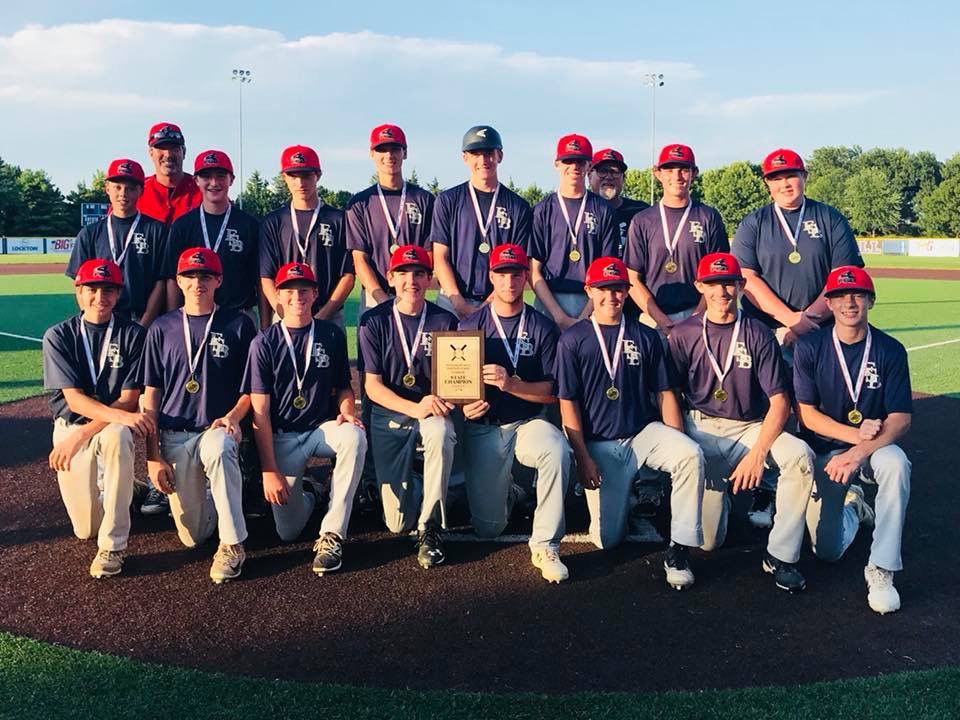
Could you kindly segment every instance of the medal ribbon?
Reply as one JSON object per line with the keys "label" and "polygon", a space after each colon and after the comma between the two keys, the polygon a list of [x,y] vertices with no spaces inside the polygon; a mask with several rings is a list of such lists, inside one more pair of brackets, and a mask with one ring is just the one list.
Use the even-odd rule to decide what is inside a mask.
{"label": "medal ribbon", "polygon": [[511,350],[510,345],[503,328],[500,318],[491,305],[491,312],[499,335],[502,341],[512,365],[515,374],[518,369],[518,365],[520,349],[520,343],[524,328],[526,309],[526,305],[524,304],[517,329],[517,335],[514,349]]}
{"label": "medal ribbon", "polygon": [[832,329],[832,337],[835,353],[839,363],[847,390],[855,408],[857,407],[863,384],[865,377],[870,351],[872,344],[872,334],[868,325],[864,351],[857,378],[855,388],[854,386],[843,355],[839,339],[835,327]]}
{"label": "medal ribbon", "polygon": [[206,324],[203,338],[195,354],[193,353],[189,325],[185,310],[181,309],[182,319],[182,323],[185,345],[187,352],[188,365],[191,378],[195,379],[196,373],[200,358],[207,344],[213,320],[218,307],[215,305]]}
{"label": "medal ribbon", "polygon": [[299,374],[293,342],[290,334],[285,324],[280,323],[287,348],[294,370],[298,396],[303,397],[302,388],[309,370],[312,355],[314,346],[315,330],[316,324],[312,319],[305,352],[305,358],[304,371],[302,376]]}
{"label": "medal ribbon", "polygon": [[412,343],[413,350],[411,353],[411,347],[408,345],[404,329],[396,302],[394,302],[392,310],[400,340],[405,361],[407,364],[407,373],[412,375],[412,364],[418,350],[425,323],[427,307],[425,303],[421,313],[418,327]]}
{"label": "medal ribbon", "polygon": [[398,243],[401,222],[405,208],[405,202],[406,196],[407,184],[404,180],[402,187],[397,218],[396,223],[394,223],[389,211],[381,186],[377,182],[377,190],[381,207],[391,236],[395,243]]}
{"label": "medal ribbon", "polygon": [[671,239],[669,233],[667,219],[662,199],[658,204],[665,247],[667,249],[669,258],[673,258],[676,248],[678,245],[681,233],[690,213],[692,206],[692,201],[688,203]]}
{"label": "medal ribbon", "polygon": [[588,194],[585,190],[576,219],[575,226],[571,226],[570,219],[565,202],[558,188],[556,196],[572,242],[573,249],[576,249],[580,230],[582,225]]}
{"label": "medal ribbon", "polygon": [[95,368],[93,357],[92,346],[88,337],[84,322],[81,315],[80,324],[80,331],[83,343],[90,375],[95,389],[105,366],[108,350],[114,327],[114,316],[111,315],[107,331],[104,337],[99,357],[99,365]]}
{"label": "medal ribbon", "polygon": [[782,229],[788,240],[792,245],[795,251],[797,250],[797,244],[804,217],[805,209],[805,196],[804,198],[801,207],[799,216],[795,231],[791,232],[784,215],[780,207],[774,203],[774,210]]}
{"label": "medal ribbon", "polygon": [[300,241],[300,236],[299,227],[295,210],[291,202],[290,209],[291,221],[297,246],[301,254],[301,261],[306,263],[307,257],[307,250],[309,246],[310,236],[317,221],[320,209],[322,203],[318,203],[317,207],[314,208],[310,223],[302,245]]}
{"label": "medal ribbon", "polygon": [[489,209],[488,209],[486,221],[483,220],[477,194],[472,184],[468,182],[469,191],[474,209],[477,222],[481,235],[483,241],[487,241],[488,233],[494,217],[500,186],[499,182],[493,196]]}
{"label": "medal ribbon", "polygon": [[216,253],[219,249],[225,234],[232,210],[232,204],[229,204],[224,217],[223,222],[218,233],[214,246],[211,249],[211,245],[206,222],[206,216],[202,204],[200,206],[200,221],[205,247],[212,250]]}
{"label": "medal ribbon", "polygon": [[108,215],[107,222],[108,239],[112,258],[118,266],[122,265],[124,259],[141,218],[141,213],[138,211],[133,223],[128,232],[121,252],[117,256],[115,241],[115,237],[112,225],[112,217]]}
{"label": "medal ribbon", "polygon": [[615,345],[613,361],[611,360],[598,323],[595,317],[591,316],[591,320],[600,348],[605,367],[611,381],[611,387],[615,387],[615,378],[619,364],[624,337],[625,329],[625,324],[624,319],[621,315],[619,331]]}
{"label": "medal ribbon", "polygon": [[732,362],[735,354],[736,343],[739,336],[742,315],[740,310],[738,310],[729,347],[727,352],[722,371],[716,358],[712,352],[708,343],[706,330],[707,322],[706,312],[704,312],[702,322],[702,338],[708,359],[721,388],[725,378],[732,366]]}

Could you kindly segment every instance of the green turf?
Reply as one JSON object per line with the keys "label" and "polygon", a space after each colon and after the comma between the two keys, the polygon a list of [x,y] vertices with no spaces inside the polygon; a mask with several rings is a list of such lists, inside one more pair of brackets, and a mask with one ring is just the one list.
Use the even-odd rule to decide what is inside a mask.
{"label": "green turf", "polygon": [[0,255],[0,265],[32,264],[37,263],[49,263],[53,264],[60,263],[67,263],[69,259],[69,254],[23,254],[21,255]]}
{"label": "green turf", "polygon": [[929,269],[960,269],[960,258],[918,257],[886,255],[864,255],[863,259],[868,270],[872,268],[906,268]]}

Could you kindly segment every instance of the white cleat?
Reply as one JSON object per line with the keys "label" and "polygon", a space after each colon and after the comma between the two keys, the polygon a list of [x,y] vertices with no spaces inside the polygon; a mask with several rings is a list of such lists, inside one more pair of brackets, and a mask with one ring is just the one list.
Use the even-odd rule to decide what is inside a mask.
{"label": "white cleat", "polygon": [[688,588],[694,584],[695,578],[689,564],[688,548],[684,546],[671,544],[665,553],[664,566],[667,584],[679,591]]}
{"label": "white cleat", "polygon": [[864,570],[864,575],[868,590],[868,603],[871,609],[880,614],[894,613],[900,609],[900,596],[893,583],[894,573],[869,563]]}
{"label": "white cleat", "polygon": [[861,525],[868,526],[873,526],[875,522],[875,512],[868,504],[865,498],[863,489],[858,485],[851,484],[848,489],[845,498],[844,505],[852,507],[858,515]]}
{"label": "white cleat", "polygon": [[569,572],[567,567],[561,560],[558,551],[552,547],[548,547],[540,550],[534,550],[531,555],[532,564],[541,571],[543,579],[550,583],[561,583],[569,578]]}

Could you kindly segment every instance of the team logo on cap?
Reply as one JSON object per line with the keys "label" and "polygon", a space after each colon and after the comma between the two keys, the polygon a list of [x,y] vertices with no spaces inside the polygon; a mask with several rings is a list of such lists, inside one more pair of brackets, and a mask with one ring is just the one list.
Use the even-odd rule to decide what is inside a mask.
{"label": "team logo on cap", "polygon": [[414,249],[409,249],[404,252],[402,258],[407,261],[415,262],[419,261],[419,257],[417,253]]}
{"label": "team logo on cap", "polygon": [[94,269],[92,274],[96,277],[101,278],[109,279],[111,275],[109,267],[106,265],[99,265]]}
{"label": "team logo on cap", "polygon": [[786,157],[782,154],[775,156],[771,161],[771,165],[775,167],[783,166],[787,164]]}
{"label": "team logo on cap", "polygon": [[603,160],[608,160],[617,161],[618,159],[615,153],[611,150],[607,150],[603,156]]}
{"label": "team logo on cap", "polygon": [[291,162],[302,165],[306,163],[306,158],[302,152],[297,152],[291,156]]}
{"label": "team logo on cap", "polygon": [[218,153],[212,152],[205,155],[202,161],[204,165],[210,166],[219,164],[220,159]]}
{"label": "team logo on cap", "polygon": [[510,247],[506,247],[501,251],[500,256],[500,260],[518,260],[515,251]]}
{"label": "team logo on cap", "polygon": [[679,147],[673,147],[668,154],[669,157],[677,159],[685,159],[686,154],[683,148]]}
{"label": "team logo on cap", "polygon": [[288,277],[304,277],[304,272],[302,266],[299,264],[295,264],[288,269],[287,274]]}
{"label": "team logo on cap", "polygon": [[199,251],[190,256],[189,261],[191,265],[201,266],[205,266],[206,263],[204,254]]}
{"label": "team logo on cap", "polygon": [[131,162],[123,162],[117,166],[117,171],[122,174],[128,175],[133,173],[133,168]]}
{"label": "team logo on cap", "polygon": [[602,273],[604,277],[609,278],[615,278],[619,279],[621,276],[619,269],[616,263],[611,263],[605,266]]}
{"label": "team logo on cap", "polygon": [[711,273],[724,273],[729,272],[729,268],[727,262],[724,258],[718,258],[711,263],[710,268]]}
{"label": "team logo on cap", "polygon": [[569,141],[566,146],[566,150],[572,152],[578,152],[582,149],[579,140],[574,139]]}
{"label": "team logo on cap", "polygon": [[477,131],[476,130],[476,135],[481,138],[486,138],[487,134],[487,129],[483,128]]}
{"label": "team logo on cap", "polygon": [[381,138],[392,139],[394,138],[394,134],[392,128],[385,128],[380,131],[379,135]]}
{"label": "team logo on cap", "polygon": [[838,284],[855,284],[856,281],[853,272],[849,270],[839,273],[837,280]]}

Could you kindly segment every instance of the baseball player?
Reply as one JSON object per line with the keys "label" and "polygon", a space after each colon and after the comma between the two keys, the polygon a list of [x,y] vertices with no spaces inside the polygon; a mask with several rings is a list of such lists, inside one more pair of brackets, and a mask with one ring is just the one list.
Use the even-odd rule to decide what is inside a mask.
{"label": "baseball player", "polygon": [[[194,247],[207,247],[219,255],[223,269],[223,282],[216,292],[216,302],[219,307],[246,310],[251,313],[258,303],[259,277],[257,273],[259,224],[255,218],[230,202],[229,191],[234,181],[233,165],[227,154],[218,150],[206,150],[197,155],[194,164],[194,180],[202,195],[201,205],[176,219],[170,228],[167,257],[167,306],[174,309],[183,303],[175,278],[175,265],[184,250]],[[270,308],[264,307],[262,314],[268,313]]]}
{"label": "baseball player", "polygon": [[[346,247],[344,214],[342,210],[325,205],[318,196],[318,184],[322,171],[317,153],[307,146],[295,145],[285,149],[281,156],[281,173],[292,197],[290,206],[277,209],[263,219],[261,227],[259,268],[263,295],[277,317],[282,317],[283,309],[274,286],[274,280],[281,266],[290,262],[300,262],[310,266],[317,280],[318,296],[313,309],[315,318],[334,322],[344,329],[342,309],[354,286],[355,278],[352,257]],[[270,324],[269,314],[261,318],[261,329]]]}
{"label": "baseball player", "polygon": [[436,304],[453,311],[462,320],[490,298],[492,290],[488,274],[490,253],[497,245],[510,242],[527,249],[529,245],[532,215],[528,204],[521,197],[498,181],[498,168],[503,159],[503,146],[500,134],[491,126],[479,125],[470,128],[464,135],[462,143],[463,160],[470,173],[468,181],[442,192],[437,198],[432,219],[430,242],[433,252],[437,278],[441,291]]}
{"label": "baseball player", "polygon": [[514,460],[537,470],[537,505],[529,544],[533,564],[547,581],[558,583],[568,579],[568,571],[559,554],[559,544],[565,532],[564,499],[570,472],[570,448],[560,430],[543,416],[544,404],[556,403],[554,368],[559,331],[551,320],[524,303],[523,292],[529,280],[529,263],[525,251],[518,245],[504,244],[492,249],[490,260],[490,280],[494,288],[492,302],[460,322],[460,330],[482,330],[485,336],[483,377],[487,387],[486,400],[464,406],[465,424],[463,438],[466,488],[473,528],[481,538],[496,538],[506,526],[510,513],[511,468]]}
{"label": "baseball player", "polygon": [[76,279],[79,268],[86,261],[97,258],[109,258],[122,269],[124,281],[114,312],[120,317],[132,320],[147,328],[162,310],[164,301],[166,236],[166,228],[159,222],[137,210],[137,202],[143,190],[144,182],[143,168],[135,161],[124,158],[111,161],[106,174],[105,189],[110,200],[110,213],[96,223],[83,227],[77,237],[65,273],[69,278]]}
{"label": "baseball player", "polygon": [[759,320],[746,316],[737,308],[744,281],[737,259],[728,253],[711,253],[700,259],[695,286],[707,302],[704,311],[674,325],[668,341],[670,364],[688,410],[685,420],[686,433],[702,447],[706,464],[706,483],[702,505],[703,550],[711,551],[724,543],[732,502],[728,490],[735,494],[758,487],[768,459],[780,471],[775,517],[762,564],[763,571],[773,575],[777,588],[796,593],[804,589],[805,579],[796,567],[804,535],[805,515],[813,484],[814,455],[806,443],[783,430],[790,413],[790,378],[772,332]]}
{"label": "baseball player", "polygon": [[159,221],[169,227],[175,219],[200,205],[202,199],[201,194],[191,175],[183,171],[183,164],[185,157],[185,140],[180,128],[175,124],[163,122],[151,127],[148,136],[149,155],[154,165],[155,174],[145,180],[143,194],[140,198],[137,206],[139,211]]}
{"label": "baseball player", "polygon": [[671,541],[664,558],[667,584],[680,590],[693,584],[694,576],[689,563],[689,548],[702,546],[701,508],[704,484],[704,463],[702,449],[684,433],[680,407],[671,389],[662,344],[656,332],[622,315],[629,282],[626,266],[616,257],[601,257],[589,265],[584,283],[593,305],[590,317],[575,324],[561,335],[557,353],[558,394],[563,425],[575,456],[581,483],[586,490],[591,540],[602,549],[620,544],[626,533],[629,497],[634,476],[642,465],[671,474]]}
{"label": "baseball player", "polygon": [[[54,418],[53,445],[48,464],[57,472],[59,488],[75,535],[81,539],[97,538],[98,550],[88,570],[95,579],[120,574],[130,530],[130,506],[133,493],[134,434],[142,437],[155,431],[153,420],[137,410],[141,387],[141,359],[145,332],[141,326],[113,314],[124,281],[119,267],[109,259],[91,259],[79,266],[75,281],[76,297],[81,313],[48,329],[43,338],[44,389],[54,391],[48,402]],[[98,464],[102,466],[102,491],[98,484]]]}
{"label": "baseball player", "polygon": [[[400,533],[418,529],[418,563],[425,568],[432,568],[445,560],[441,531],[446,525],[446,493],[453,460],[456,434],[451,412],[454,406],[431,393],[432,332],[458,329],[454,315],[425,299],[425,292],[432,279],[432,263],[429,253],[422,247],[406,244],[393,253],[388,271],[388,280],[396,292],[396,301],[379,304],[363,316],[358,331],[358,342],[363,360],[365,392],[372,403],[370,436],[385,522],[391,532]],[[410,473],[418,438],[423,444],[423,486]]]}
{"label": "baseball player", "polygon": [[570,134],[559,139],[554,166],[561,177],[558,190],[549,194],[534,208],[532,237],[530,250],[532,287],[537,297],[535,307],[553,319],[561,330],[566,330],[578,321],[589,316],[592,309],[583,288],[586,268],[598,257],[616,255],[618,251],[617,229],[614,210],[607,201],[586,188],[587,172],[593,156],[591,142],[582,135]]}
{"label": "baseball player", "polygon": [[746,216],[736,231],[732,249],[742,268],[746,281],[742,308],[746,314],[760,319],[773,329],[784,348],[785,359],[791,363],[793,345],[798,337],[816,330],[822,324],[833,323],[822,294],[827,276],[832,269],[845,265],[864,266],[858,246],[846,218],[835,208],[805,197],[804,191],[807,175],[802,157],[790,149],[777,149],[763,160],[762,170],[772,203]]}
{"label": "baseball player", "polygon": [[669,335],[675,323],[688,317],[702,305],[701,297],[694,286],[699,260],[709,253],[729,251],[729,242],[720,214],[713,208],[691,200],[690,191],[698,172],[693,151],[686,145],[672,144],[662,147],[654,173],[663,190],[663,197],[657,205],[636,215],[630,223],[624,257],[631,279],[630,295],[642,311],[641,322],[660,331],[663,336]]}
{"label": "baseball player", "polygon": [[144,356],[145,411],[157,420],[159,433],[148,438],[147,447],[148,472],[154,486],[169,495],[170,507],[181,543],[194,548],[218,531],[220,543],[210,570],[210,578],[217,584],[239,577],[245,557],[243,542],[248,537],[242,507],[242,482],[238,459],[238,447],[241,437],[240,423],[249,411],[250,400],[240,389],[249,346],[257,330],[252,320],[240,310],[217,307],[214,294],[222,282],[222,266],[218,255],[212,249],[200,247],[186,250],[178,261],[177,280],[184,297],[184,306],[161,316],[148,332]]}
{"label": "baseball player", "polygon": [[611,148],[603,148],[594,153],[588,178],[590,190],[606,199],[615,210],[615,223],[619,231],[619,242],[617,256],[622,258],[627,239],[627,233],[631,220],[637,213],[650,207],[646,202],[622,196],[627,167],[621,152]]}
{"label": "baseball player", "polygon": [[367,445],[361,421],[356,417],[345,333],[333,323],[313,318],[312,308],[317,296],[316,280],[310,267],[301,263],[290,263],[281,267],[274,282],[284,312],[281,321],[260,333],[251,345],[242,390],[251,396],[255,436],[261,460],[264,493],[272,508],[278,534],[283,542],[291,542],[301,533],[317,502],[313,493],[304,491],[303,474],[311,457],[335,458],[329,502],[314,549],[313,572],[322,575],[342,567],[342,544],[347,533],[354,494],[358,485]]}
{"label": "baseball player", "polygon": [[[838,560],[852,543],[861,525],[875,524],[869,560],[864,571],[870,608],[880,614],[898,611],[901,600],[893,582],[894,573],[902,569],[901,546],[904,521],[910,493],[911,463],[897,442],[909,432],[912,418],[912,394],[906,350],[900,342],[869,324],[868,313],[877,298],[872,279],[864,269],[853,265],[836,268],[829,273],[824,290],[825,301],[835,324],[807,334],[796,343],[794,353],[794,388],[803,435],[817,454],[815,490],[807,511],[807,522],[815,555],[829,561]],[[858,472],[874,480],[878,487],[875,512],[867,505],[861,486],[851,484]]]}

